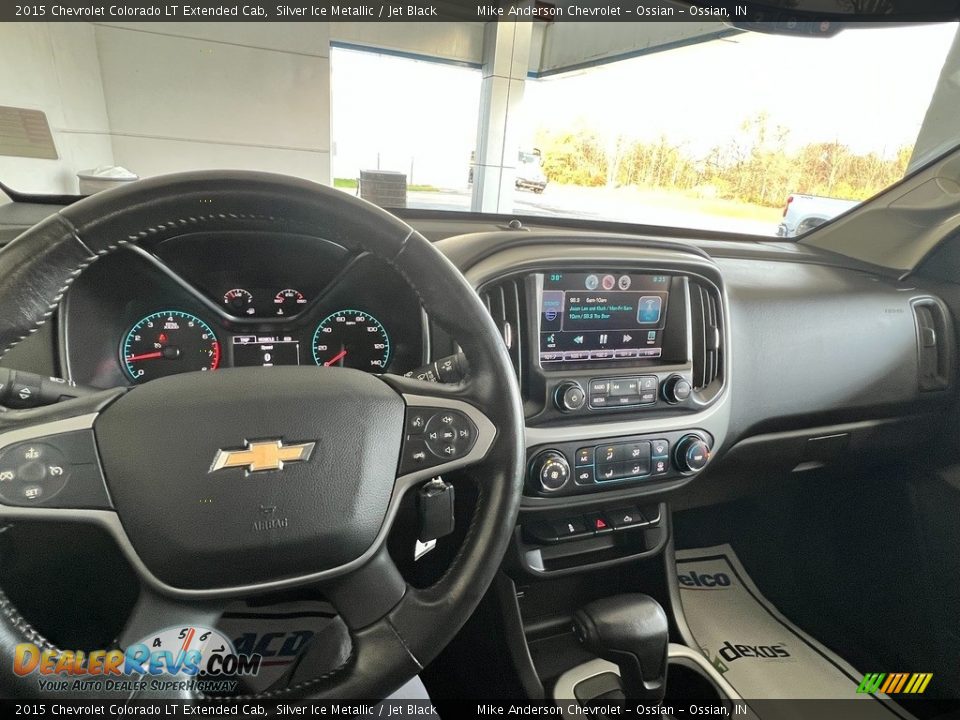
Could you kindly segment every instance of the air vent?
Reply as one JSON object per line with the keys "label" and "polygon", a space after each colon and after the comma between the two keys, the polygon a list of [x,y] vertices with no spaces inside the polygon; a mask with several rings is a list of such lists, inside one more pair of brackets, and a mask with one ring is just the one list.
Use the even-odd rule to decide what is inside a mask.
{"label": "air vent", "polygon": [[951,360],[946,317],[942,306],[930,297],[912,301],[917,330],[919,373],[918,383],[920,391],[930,391],[943,390],[949,386],[949,368]]}
{"label": "air vent", "polygon": [[486,286],[481,293],[481,298],[498,328],[512,360],[518,378],[523,388],[524,376],[524,337],[526,317],[526,311],[523,278],[517,278],[499,282]]}
{"label": "air vent", "polygon": [[723,372],[723,327],[719,296],[715,288],[691,280],[690,288],[693,348],[693,377],[695,390],[708,393],[712,390],[719,387]]}

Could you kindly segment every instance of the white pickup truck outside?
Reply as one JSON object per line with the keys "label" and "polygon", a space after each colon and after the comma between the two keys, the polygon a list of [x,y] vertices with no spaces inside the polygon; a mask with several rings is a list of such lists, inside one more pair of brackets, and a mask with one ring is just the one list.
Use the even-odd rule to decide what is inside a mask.
{"label": "white pickup truck outside", "polygon": [[805,233],[858,205],[860,201],[848,200],[802,194],[791,194],[787,200],[782,221],[778,228],[778,237],[796,237]]}

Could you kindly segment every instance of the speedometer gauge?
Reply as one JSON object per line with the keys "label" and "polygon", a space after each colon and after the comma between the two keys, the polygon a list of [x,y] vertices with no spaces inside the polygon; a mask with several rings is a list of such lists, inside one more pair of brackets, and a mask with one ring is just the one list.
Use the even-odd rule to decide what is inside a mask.
{"label": "speedometer gauge", "polygon": [[206,371],[218,369],[220,359],[220,344],[212,329],[196,316],[177,310],[167,310],[151,314],[138,321],[127,333],[120,348],[122,364],[130,378],[136,381],[145,381],[169,375],[193,371]]}
{"label": "speedometer gauge", "polygon": [[313,335],[313,355],[316,365],[329,367],[333,366],[346,367],[375,372],[383,371],[389,362],[391,349],[389,337],[383,325],[370,314],[355,309],[344,309],[331,314],[322,320]]}

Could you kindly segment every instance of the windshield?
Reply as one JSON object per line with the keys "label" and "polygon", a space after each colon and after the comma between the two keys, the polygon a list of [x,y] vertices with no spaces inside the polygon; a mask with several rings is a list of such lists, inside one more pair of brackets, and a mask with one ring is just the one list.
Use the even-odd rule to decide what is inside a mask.
{"label": "windshield", "polygon": [[801,236],[872,196],[960,142],[955,110],[947,101],[957,72],[950,50],[958,29],[954,23],[845,29],[828,39],[746,32],[723,23],[282,23],[69,23],[0,24],[0,181],[19,192],[48,194],[88,194],[140,178],[192,169],[249,169],[284,173],[328,184],[385,206],[580,218],[783,237]]}

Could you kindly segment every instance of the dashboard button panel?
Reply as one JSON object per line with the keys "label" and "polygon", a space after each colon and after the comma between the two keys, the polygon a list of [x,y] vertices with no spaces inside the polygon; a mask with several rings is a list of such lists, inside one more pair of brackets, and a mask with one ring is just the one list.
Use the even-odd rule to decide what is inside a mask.
{"label": "dashboard button panel", "polygon": [[91,430],[84,430],[43,437],[8,446],[0,450],[0,502],[8,505],[89,508],[110,508],[110,503],[102,477]]}
{"label": "dashboard button panel", "polygon": [[[703,469],[714,439],[708,433],[698,430],[682,431],[623,437],[588,445],[582,442],[564,443],[529,449],[531,461],[526,494],[535,497],[551,497],[587,494],[626,485],[658,482],[690,475]],[[564,467],[563,478],[549,478],[545,481],[541,476],[543,471]],[[688,453],[704,461],[695,465],[687,461]],[[573,482],[566,481],[572,474]],[[695,454],[691,447],[699,450]]]}
{"label": "dashboard button panel", "polygon": [[523,533],[527,540],[537,544],[551,544],[651,527],[660,523],[661,513],[658,505],[641,507],[630,505],[589,512],[582,515],[572,515],[549,520],[535,520],[522,523]]}
{"label": "dashboard button panel", "polygon": [[407,410],[405,421],[406,432],[401,452],[400,473],[406,473],[435,466],[464,457],[472,450],[477,438],[477,428],[463,412],[446,408],[417,408]]}
{"label": "dashboard button panel", "polygon": [[657,376],[629,376],[591,379],[589,383],[589,405],[591,409],[619,408],[646,405],[655,405],[657,401],[659,384]]}

